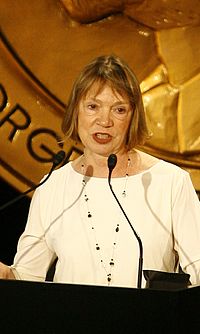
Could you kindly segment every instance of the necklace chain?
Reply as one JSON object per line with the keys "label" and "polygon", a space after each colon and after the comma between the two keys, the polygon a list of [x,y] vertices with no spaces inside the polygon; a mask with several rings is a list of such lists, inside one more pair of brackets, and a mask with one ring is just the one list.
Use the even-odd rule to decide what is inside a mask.
{"label": "necklace chain", "polygon": [[[86,192],[85,168],[85,166],[83,163],[81,167],[82,169],[82,174],[84,175],[82,181],[84,200],[86,204],[87,212],[87,218],[90,224],[90,228],[91,228],[94,239],[95,244],[95,248],[98,253],[100,263],[105,271],[106,275],[107,285],[111,285],[114,267],[115,265],[115,251],[117,247],[117,244],[119,236],[120,226],[119,221],[115,226],[113,232],[112,250],[110,259],[108,265],[106,265],[105,261],[103,258],[101,248],[103,247],[99,243],[98,239],[94,222],[94,216],[89,204],[90,201],[87,193]],[[128,178],[129,174],[128,173],[130,165],[130,158],[128,157],[127,167],[123,189],[121,195],[123,200],[125,199],[127,194],[126,191]]]}

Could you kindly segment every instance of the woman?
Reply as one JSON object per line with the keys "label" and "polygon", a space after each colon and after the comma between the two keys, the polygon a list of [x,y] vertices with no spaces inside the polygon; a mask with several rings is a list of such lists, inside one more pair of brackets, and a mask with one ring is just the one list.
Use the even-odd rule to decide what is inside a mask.
{"label": "woman", "polygon": [[[137,287],[137,279],[139,250],[138,243],[108,185],[108,157],[112,154],[117,155],[117,164],[112,173],[112,187],[132,225],[142,241],[144,253],[144,269],[148,269],[172,272],[176,271],[179,263],[184,271],[190,274],[191,284],[198,284],[200,280],[200,205],[188,174],[180,168],[137,150],[135,146],[143,144],[149,135],[146,124],[141,94],[137,80],[128,65],[115,56],[102,56],[95,59],[85,67],[74,84],[63,122],[63,131],[66,137],[82,142],[84,149],[83,155],[55,171],[49,180],[34,193],[26,228],[20,239],[13,266],[2,270],[8,278],[35,280],[45,280],[46,274],[52,262],[58,257],[54,279],[56,282]],[[144,278],[141,286],[145,285]]]}

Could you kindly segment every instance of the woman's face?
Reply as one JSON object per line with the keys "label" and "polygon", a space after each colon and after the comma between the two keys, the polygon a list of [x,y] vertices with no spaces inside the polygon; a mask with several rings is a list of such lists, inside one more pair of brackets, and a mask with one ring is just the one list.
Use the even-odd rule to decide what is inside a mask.
{"label": "woman's face", "polygon": [[78,115],[78,134],[87,152],[93,153],[107,157],[112,153],[118,154],[124,152],[126,148],[125,145],[128,131],[131,119],[132,113],[128,99],[122,96],[106,84],[99,92],[97,84],[94,84],[88,92],[86,96],[80,101]]}

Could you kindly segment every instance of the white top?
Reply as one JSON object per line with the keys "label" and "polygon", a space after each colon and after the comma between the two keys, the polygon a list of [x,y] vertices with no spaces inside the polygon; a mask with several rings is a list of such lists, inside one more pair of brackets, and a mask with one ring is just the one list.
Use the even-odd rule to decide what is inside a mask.
{"label": "white top", "polygon": [[[14,260],[13,271],[17,278],[29,280],[44,280],[50,264],[57,255],[58,259],[54,281],[59,282],[83,284],[107,285],[107,274],[110,270],[109,261],[114,256],[114,266],[112,266],[112,286],[137,287],[139,248],[138,243],[128,223],[111,192],[106,178],[87,177],[85,188],[82,183],[83,176],[74,170],[70,162],[54,172],[48,181],[35,191],[31,204],[27,225],[24,232],[19,241],[17,253]],[[193,187],[188,173],[175,165],[159,160],[153,167],[141,173],[125,178],[112,178],[112,186],[132,225],[142,241],[144,253],[143,269],[149,269],[173,272],[175,267],[175,255],[178,251],[181,266],[184,271],[190,274],[192,283],[200,284],[200,203]],[[126,197],[121,196],[126,183]],[[119,232],[115,232],[116,225],[119,224]],[[88,218],[88,210],[92,214],[92,218]],[[96,243],[100,245],[100,250],[96,250]],[[145,285],[144,278],[141,286]],[[84,199],[88,196],[88,202]]]}

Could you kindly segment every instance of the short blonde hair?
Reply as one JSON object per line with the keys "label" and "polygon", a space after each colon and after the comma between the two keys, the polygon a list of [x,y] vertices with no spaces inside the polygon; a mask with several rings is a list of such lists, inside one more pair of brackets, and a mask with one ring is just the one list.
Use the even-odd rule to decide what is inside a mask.
{"label": "short blonde hair", "polygon": [[127,98],[130,104],[132,111],[132,116],[126,140],[127,149],[131,149],[138,145],[142,145],[149,136],[148,130],[147,128],[143,103],[139,83],[134,73],[126,63],[118,57],[113,55],[106,56],[100,56],[96,58],[84,68],[74,83],[71,93],[69,97],[68,104],[64,116],[62,126],[63,133],[66,137],[76,141],[80,140],[78,133],[78,117],[79,105],[82,98],[84,98],[94,83],[99,83],[99,90],[103,88],[105,85],[109,85],[114,91]]}

